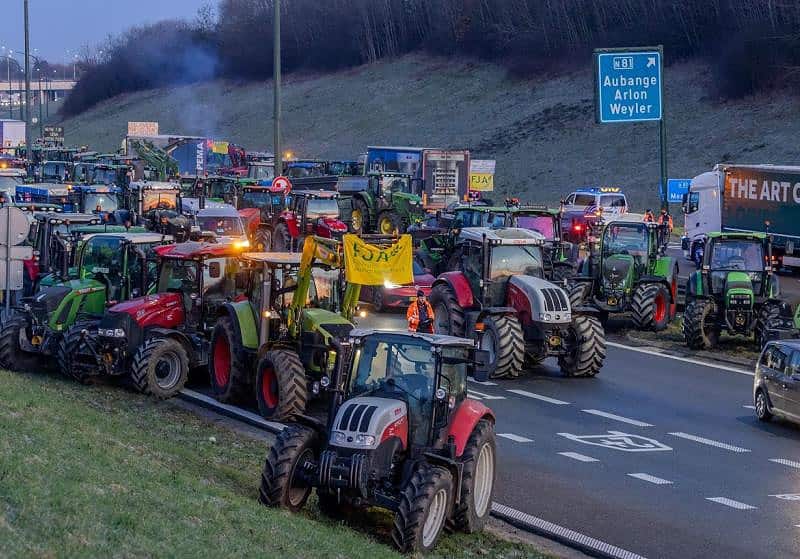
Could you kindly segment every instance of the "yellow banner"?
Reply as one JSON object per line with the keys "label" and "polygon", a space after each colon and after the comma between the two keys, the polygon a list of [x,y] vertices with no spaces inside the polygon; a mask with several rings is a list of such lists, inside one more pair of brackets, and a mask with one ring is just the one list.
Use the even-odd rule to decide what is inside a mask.
{"label": "yellow banner", "polygon": [[469,186],[470,190],[481,191],[493,191],[493,181],[494,175],[487,173],[470,173],[470,184]]}
{"label": "yellow banner", "polygon": [[366,243],[355,234],[347,234],[343,236],[345,263],[345,275],[348,282],[364,285],[382,285],[386,282],[401,285],[413,283],[413,247],[410,235],[401,235],[397,242],[386,248],[382,248]]}
{"label": "yellow banner", "polygon": [[229,142],[223,141],[215,141],[211,143],[211,152],[219,154],[227,154],[228,152]]}

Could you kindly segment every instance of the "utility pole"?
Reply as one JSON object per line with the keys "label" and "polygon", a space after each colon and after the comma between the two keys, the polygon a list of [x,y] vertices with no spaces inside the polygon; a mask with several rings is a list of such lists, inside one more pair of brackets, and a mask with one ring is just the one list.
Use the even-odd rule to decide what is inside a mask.
{"label": "utility pole", "polygon": [[26,156],[30,164],[32,160],[31,121],[30,100],[30,62],[29,39],[29,0],[24,0],[24,39],[25,61],[25,119],[26,127],[25,131],[26,149]]}
{"label": "utility pole", "polygon": [[281,137],[280,131],[281,109],[281,60],[280,17],[280,0],[274,0],[274,12],[273,16],[274,22],[273,32],[274,36],[274,43],[273,48],[274,52],[273,71],[274,93],[273,108],[274,130],[273,150],[274,154],[275,176],[279,176],[283,174],[282,164]]}

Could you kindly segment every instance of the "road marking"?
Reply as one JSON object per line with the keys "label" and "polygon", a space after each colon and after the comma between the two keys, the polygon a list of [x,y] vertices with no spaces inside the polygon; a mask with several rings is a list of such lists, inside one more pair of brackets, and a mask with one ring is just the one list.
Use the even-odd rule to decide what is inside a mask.
{"label": "road marking", "polygon": [[497,383],[489,381],[478,381],[471,378],[467,378],[468,382],[485,386],[497,386]]}
{"label": "road marking", "polygon": [[487,394],[477,391],[468,388],[468,394],[479,397],[479,399],[494,400],[506,399],[506,396],[499,396]]}
{"label": "road marking", "polygon": [[496,436],[506,438],[515,442],[524,443],[534,442],[531,439],[510,433],[498,433]]}
{"label": "road marking", "polygon": [[661,443],[657,440],[637,435],[633,435],[617,431],[608,431],[608,434],[600,435],[576,435],[568,433],[556,433],[559,435],[574,441],[589,445],[600,446],[605,448],[627,452],[644,452],[671,451],[672,448]]}
{"label": "road marking", "polygon": [[645,559],[642,556],[584,534],[495,502],[492,502],[492,514],[497,517],[511,524],[566,544],[587,551],[593,556],[600,556],[612,559]]}
{"label": "road marking", "polygon": [[643,473],[629,473],[628,476],[645,481],[651,483],[659,485],[670,484],[674,482]]}
{"label": "road marking", "polygon": [[773,458],[768,461],[783,465],[798,469],[800,469],[800,462],[790,460],[781,458]]}
{"label": "road marking", "polygon": [[583,412],[599,416],[633,425],[641,427],[651,427],[654,425],[647,423],[637,420],[628,418],[607,412],[602,411],[593,409],[584,409]]}
{"label": "road marking", "polygon": [[717,369],[728,371],[749,376],[754,376],[753,372],[724,365],[713,363],[698,359],[682,357],[668,354],[644,348],[637,347],[606,341],[606,345],[609,346],[641,353],[670,359]]}
{"label": "road marking", "polygon": [[518,389],[509,389],[508,392],[527,397],[543,401],[549,403],[557,405],[569,405],[569,402],[564,401],[538,394]]}
{"label": "road marking", "polygon": [[770,497],[774,497],[781,500],[794,501],[800,501],[800,494],[772,494],[774,495],[769,495]]}
{"label": "road marking", "polygon": [[730,499],[723,497],[716,497],[712,498],[705,498],[707,500],[733,508],[739,510],[753,510],[757,508],[753,506]]}
{"label": "road marking", "polygon": [[742,407],[746,409],[755,410],[755,406],[751,405],[743,405]]}
{"label": "road marking", "polygon": [[582,462],[599,462],[599,460],[579,453],[573,452],[560,452],[557,454]]}
{"label": "road marking", "polygon": [[681,432],[671,432],[670,435],[703,444],[739,453],[745,453],[752,452],[748,449],[742,448],[702,437]]}

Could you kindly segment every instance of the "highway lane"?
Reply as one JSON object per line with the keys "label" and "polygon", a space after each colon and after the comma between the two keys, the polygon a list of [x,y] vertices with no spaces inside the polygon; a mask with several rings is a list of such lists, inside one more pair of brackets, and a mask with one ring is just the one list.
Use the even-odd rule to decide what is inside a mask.
{"label": "highway lane", "polygon": [[[486,386],[470,382],[470,393],[494,409],[498,416],[499,478],[495,501],[649,558],[698,557],[718,558],[797,557],[800,550],[800,429],[784,423],[759,424],[750,408],[751,376],[610,346],[605,367],[596,379],[564,379],[550,360],[530,375],[514,381],[497,380]],[[403,328],[402,315],[375,315],[364,321],[364,326]]]}

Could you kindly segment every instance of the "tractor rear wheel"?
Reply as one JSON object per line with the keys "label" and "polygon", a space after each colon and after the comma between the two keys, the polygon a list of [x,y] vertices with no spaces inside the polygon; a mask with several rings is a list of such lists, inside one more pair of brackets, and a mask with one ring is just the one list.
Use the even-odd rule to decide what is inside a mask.
{"label": "tractor rear wheel", "polygon": [[0,368],[18,371],[36,371],[42,367],[42,361],[40,355],[36,353],[28,352],[22,349],[21,339],[27,337],[28,319],[22,314],[12,310],[11,313],[4,315],[0,323]]}
{"label": "tractor rear wheel", "polygon": [[292,239],[287,226],[285,223],[279,223],[275,228],[274,233],[272,236],[272,250],[276,252],[291,252],[292,248]]}
{"label": "tractor rear wheel", "polygon": [[454,509],[451,522],[454,529],[470,533],[478,532],[483,528],[491,510],[492,495],[496,479],[496,443],[493,424],[484,418],[477,423],[465,447],[462,457],[464,465],[461,482],[461,501]]}
{"label": "tractor rear wheel", "polygon": [[449,513],[453,492],[453,481],[450,472],[443,468],[421,463],[400,495],[400,503],[394,519],[392,538],[395,545],[402,553],[419,552],[425,553],[433,549],[443,530]]}
{"label": "tractor rear wheel", "polygon": [[710,349],[716,347],[719,341],[720,328],[717,322],[717,307],[714,301],[706,299],[694,299],[686,305],[683,320],[683,329],[685,341],[688,347],[692,349]]}
{"label": "tractor rear wheel", "polygon": [[590,297],[591,284],[584,282],[573,283],[569,288],[569,294],[568,292],[571,307],[581,306]]}
{"label": "tractor rear wheel", "polygon": [[378,232],[383,235],[398,235],[403,232],[405,228],[401,217],[397,213],[390,211],[384,211],[378,216],[377,228]]}
{"label": "tractor rear wheel", "polygon": [[227,403],[234,403],[243,401],[252,384],[246,360],[245,352],[240,339],[236,333],[232,319],[228,316],[223,316],[217,321],[210,340],[211,354],[209,360],[209,373],[211,387],[217,400]]}
{"label": "tractor rear wheel", "polygon": [[256,252],[268,252],[272,250],[272,234],[271,230],[264,228],[259,228],[255,234],[254,239],[253,245]]}
{"label": "tractor rear wheel", "polygon": [[769,339],[767,333],[773,320],[780,317],[781,310],[779,305],[771,302],[765,302],[759,310],[758,317],[754,329],[754,336],[755,342],[760,351]]}
{"label": "tractor rear wheel", "polygon": [[641,284],[635,289],[631,303],[632,319],[637,329],[659,331],[664,330],[668,325],[671,318],[671,297],[669,289],[665,285],[653,283],[654,284]]}
{"label": "tractor rear wheel", "polygon": [[358,234],[365,233],[370,230],[369,213],[367,205],[363,200],[356,198],[353,202],[353,207],[351,215],[351,226],[353,233]]}
{"label": "tractor rear wheel", "polygon": [[305,504],[311,492],[311,487],[298,472],[298,467],[307,461],[313,461],[317,458],[318,450],[318,435],[314,430],[298,425],[288,425],[278,436],[268,453],[262,473],[259,494],[259,501],[266,506],[275,507],[282,507],[294,512],[299,511]]}
{"label": "tractor rear wheel", "polygon": [[517,317],[512,315],[495,315],[485,317],[482,321],[484,325],[484,330],[480,337],[480,349],[489,351],[489,378],[518,377],[522,372],[525,349],[522,327]]}
{"label": "tractor rear wheel", "polygon": [[305,413],[308,399],[308,392],[306,374],[302,363],[296,352],[288,349],[277,349],[266,352],[257,365],[256,386],[256,396],[260,413],[265,418],[278,421],[284,421],[290,419],[294,416]]}
{"label": "tractor rear wheel", "polygon": [[586,315],[575,315],[569,328],[567,353],[559,357],[558,362],[563,374],[571,377],[580,376],[593,377],[599,372],[603,365],[606,354],[606,344],[605,333],[600,321],[597,317]]}
{"label": "tractor rear wheel", "polygon": [[434,312],[434,332],[437,334],[442,334],[460,337],[465,336],[465,321],[464,310],[459,304],[454,292],[447,284],[440,284],[433,287],[430,296],[430,302]]}
{"label": "tractor rear wheel", "polygon": [[383,287],[379,286],[372,286],[372,302],[373,310],[379,313],[384,310],[384,296]]}
{"label": "tractor rear wheel", "polygon": [[73,366],[74,358],[80,349],[84,336],[84,330],[89,336],[92,332],[97,333],[96,323],[91,321],[84,321],[73,324],[59,339],[56,352],[56,359],[59,372],[66,377],[72,378],[82,384],[86,384],[91,376],[86,368]]}
{"label": "tractor rear wheel", "polygon": [[146,340],[133,356],[130,375],[134,385],[138,391],[144,394],[148,394],[160,399],[167,399],[176,395],[184,386],[188,377],[189,363],[187,352],[181,343],[174,339],[168,338],[153,337]]}

